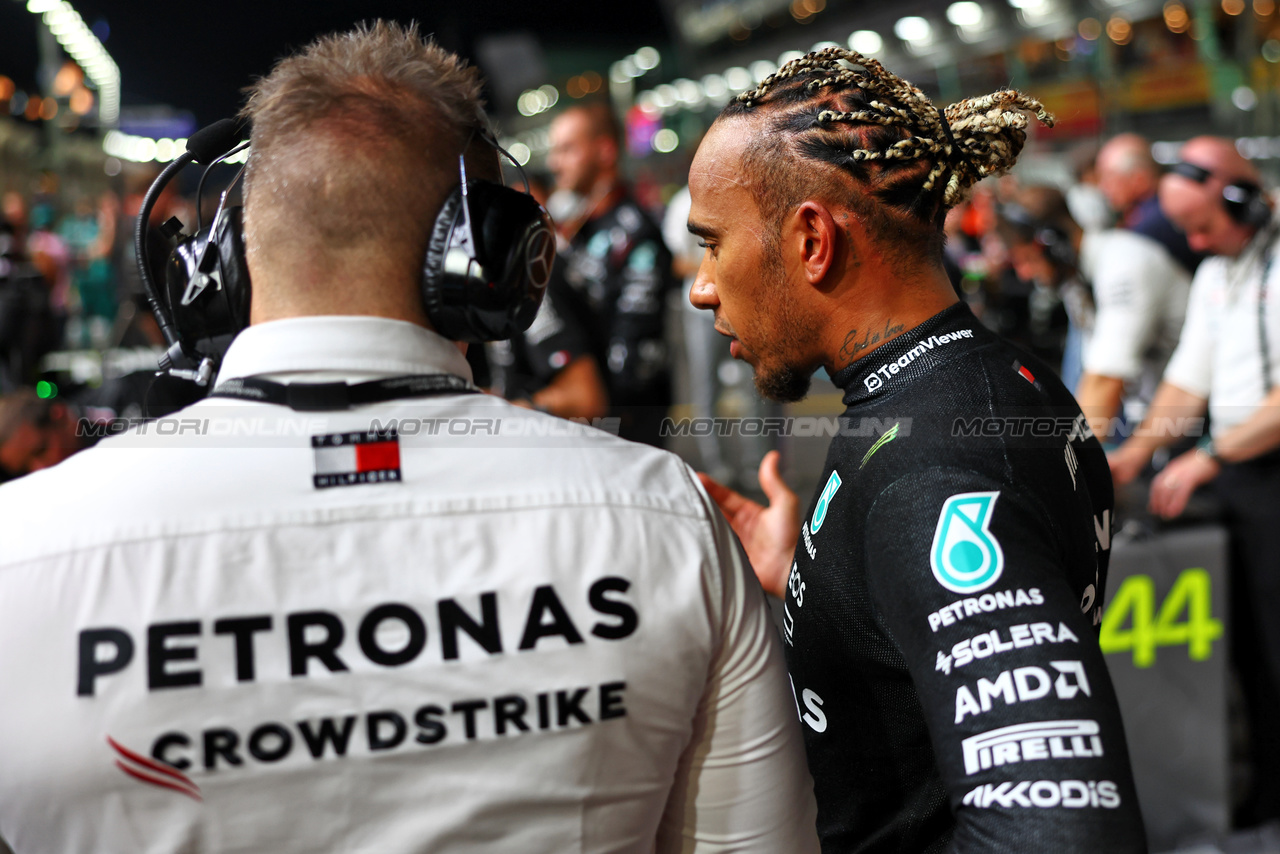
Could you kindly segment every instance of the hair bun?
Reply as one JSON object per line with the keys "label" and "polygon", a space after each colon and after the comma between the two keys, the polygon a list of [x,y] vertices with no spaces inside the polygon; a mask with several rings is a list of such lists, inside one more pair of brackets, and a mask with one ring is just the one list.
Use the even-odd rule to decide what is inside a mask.
{"label": "hair bun", "polygon": [[1053,127],[1055,120],[1039,100],[1012,89],[999,91],[979,98],[966,99],[946,107],[942,114],[950,128],[956,146],[952,153],[951,174],[948,180],[943,204],[950,207],[962,200],[967,189],[982,178],[1007,172],[1015,163],[1025,143],[1027,130],[1033,117],[1048,127]]}

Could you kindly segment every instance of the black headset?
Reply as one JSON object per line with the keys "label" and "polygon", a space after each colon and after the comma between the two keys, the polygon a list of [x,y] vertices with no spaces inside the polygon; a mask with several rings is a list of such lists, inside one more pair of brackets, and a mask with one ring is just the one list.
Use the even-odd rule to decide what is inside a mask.
{"label": "black headset", "polygon": [[[555,253],[554,235],[548,214],[531,195],[491,182],[467,179],[464,158],[459,154],[460,185],[446,199],[432,227],[423,264],[422,297],[426,315],[438,333],[455,341],[478,342],[507,339],[530,327],[545,293]],[[174,217],[160,227],[161,234],[173,244],[164,272],[164,289],[158,289],[148,263],[147,245],[150,214],[160,193],[178,171],[193,161],[206,165],[206,170],[247,147],[243,125],[227,118],[192,135],[184,152],[163,170],[145,195],[134,238],[140,276],[169,349],[159,362],[162,370],[207,386],[232,339],[249,324],[251,282],[245,257],[241,209],[226,201],[244,166],[223,194],[212,223],[189,237],[178,239],[182,224]],[[523,172],[520,166],[482,126],[477,133]]]}
{"label": "black headset", "polygon": [[[1261,187],[1254,182],[1238,180],[1224,184],[1222,191],[1222,199],[1224,208],[1233,221],[1241,225],[1259,229],[1268,224],[1273,216]],[[1169,172],[1186,178],[1200,184],[1206,184],[1213,174],[1210,170],[1192,163],[1181,161],[1170,167]]]}
{"label": "black headset", "polygon": [[997,216],[1028,240],[1042,247],[1047,258],[1057,266],[1074,269],[1078,266],[1078,258],[1070,236],[1056,224],[1039,219],[1023,205],[1015,202],[1005,202],[997,204]]}

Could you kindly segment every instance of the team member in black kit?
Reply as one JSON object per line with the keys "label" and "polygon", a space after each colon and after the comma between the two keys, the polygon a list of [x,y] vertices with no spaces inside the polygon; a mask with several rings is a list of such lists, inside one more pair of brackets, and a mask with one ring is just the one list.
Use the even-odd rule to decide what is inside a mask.
{"label": "team member in black kit", "polygon": [[485,348],[491,379],[491,390],[509,400],[565,418],[601,418],[607,413],[608,397],[601,371],[591,348],[591,314],[578,295],[565,281],[558,264],[553,270],[537,316],[530,328],[508,340],[489,342]]}
{"label": "team member in black kit", "polygon": [[580,201],[574,211],[556,214],[560,234],[567,244],[560,256],[568,286],[577,291],[593,315],[591,347],[605,380],[611,415],[620,418],[620,437],[660,447],[660,425],[672,401],[669,356],[664,335],[665,297],[674,285],[671,256],[658,227],[633,198],[618,173],[623,137],[607,103],[593,103],[571,106],[551,123],[548,162],[559,191],[567,191]]}
{"label": "team member in black kit", "polygon": [[1070,395],[1050,370],[985,330],[955,297],[942,266],[942,218],[972,182],[1011,167],[1023,144],[1030,111],[1051,122],[1039,103],[1010,91],[952,105],[944,116],[918,91],[870,60],[835,47],[795,61],[726,108],[704,140],[691,169],[690,228],[708,247],[690,296],[733,341],[730,349],[753,366],[760,391],[785,401],[800,399],[820,364],[845,391],[844,431],[831,445],[818,493],[799,525],[796,499],[778,477],[776,454],[760,468],[768,509],[709,481],[707,486],[739,533],[766,588],[785,598],[783,633],[819,804],[818,825],[826,852],[1131,852],[1146,848],[1118,706],[1096,639],[1110,543],[1112,489],[1105,459]]}

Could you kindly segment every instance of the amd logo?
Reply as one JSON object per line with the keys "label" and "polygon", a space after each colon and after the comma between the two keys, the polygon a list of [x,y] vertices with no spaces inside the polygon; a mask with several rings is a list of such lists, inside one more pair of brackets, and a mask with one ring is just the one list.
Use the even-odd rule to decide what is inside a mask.
{"label": "amd logo", "polygon": [[989,711],[997,698],[1007,705],[1042,699],[1052,692],[1061,700],[1071,700],[1081,693],[1091,697],[1091,691],[1082,661],[1053,661],[1048,664],[1057,672],[1056,676],[1038,666],[1021,667],[1000,673],[995,680],[980,678],[973,691],[965,685],[957,689],[955,701],[955,724],[961,723],[967,715],[977,715]]}

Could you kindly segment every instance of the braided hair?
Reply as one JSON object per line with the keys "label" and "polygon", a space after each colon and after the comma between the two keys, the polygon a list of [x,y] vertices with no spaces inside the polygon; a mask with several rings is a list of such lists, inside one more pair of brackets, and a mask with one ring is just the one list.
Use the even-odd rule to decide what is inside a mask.
{"label": "braided hair", "polygon": [[[750,141],[743,162],[759,180],[752,181],[763,214],[775,221],[805,198],[837,194],[872,231],[919,250],[921,239],[940,254],[942,243],[941,225],[947,210],[962,201],[971,186],[986,176],[1004,173],[1013,166],[1023,147],[1032,116],[1051,128],[1055,120],[1039,101],[1011,89],[963,100],[940,111],[919,89],[885,69],[880,62],[850,50],[832,46],[792,61],[725,106],[720,118],[759,116],[765,130]],[[834,165],[841,173],[805,167],[813,162]],[[853,189],[841,175],[852,177],[857,186]]]}

